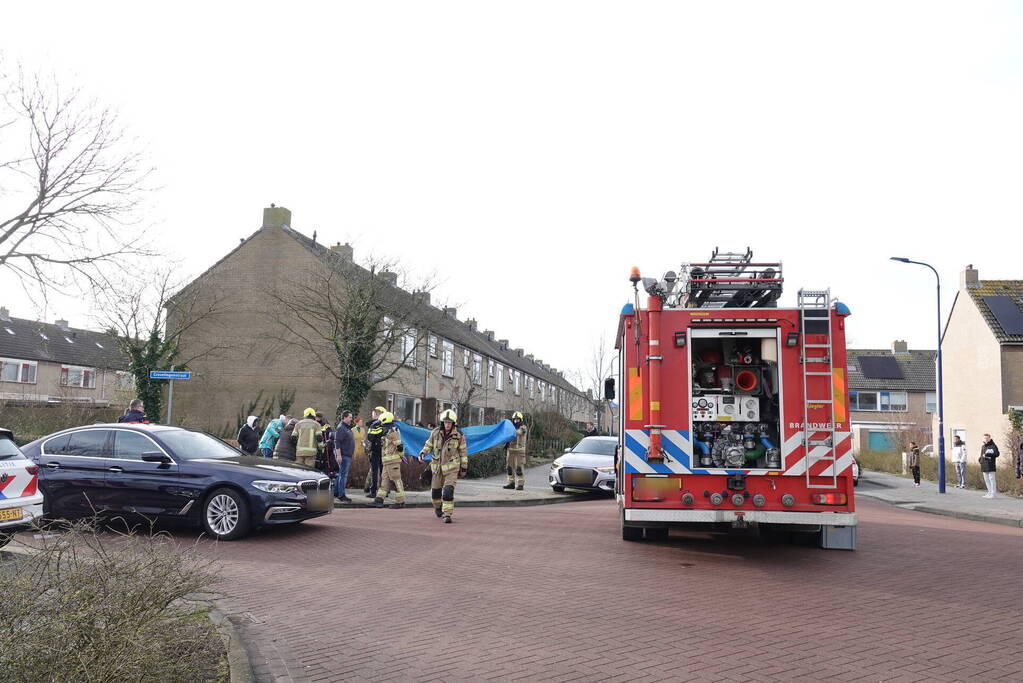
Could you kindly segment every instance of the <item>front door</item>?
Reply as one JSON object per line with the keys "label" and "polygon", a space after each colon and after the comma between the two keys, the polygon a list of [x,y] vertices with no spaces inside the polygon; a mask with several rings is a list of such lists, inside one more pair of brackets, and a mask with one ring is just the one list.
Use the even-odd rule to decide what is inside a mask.
{"label": "front door", "polygon": [[178,465],[143,461],[142,453],[164,452],[147,435],[138,432],[120,429],[114,429],[112,447],[113,459],[107,477],[109,503],[112,510],[126,514],[138,514],[148,517],[177,514],[189,500],[178,485]]}

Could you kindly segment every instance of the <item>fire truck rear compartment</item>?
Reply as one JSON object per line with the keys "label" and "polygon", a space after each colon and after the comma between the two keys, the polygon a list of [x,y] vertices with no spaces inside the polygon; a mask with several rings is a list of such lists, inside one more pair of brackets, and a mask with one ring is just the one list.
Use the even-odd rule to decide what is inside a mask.
{"label": "fire truck rear compartment", "polygon": [[778,342],[774,330],[733,328],[718,330],[701,330],[693,336],[690,352],[690,375],[692,379],[691,414],[695,468],[758,469],[779,470],[782,466],[779,442],[781,420],[779,394]]}

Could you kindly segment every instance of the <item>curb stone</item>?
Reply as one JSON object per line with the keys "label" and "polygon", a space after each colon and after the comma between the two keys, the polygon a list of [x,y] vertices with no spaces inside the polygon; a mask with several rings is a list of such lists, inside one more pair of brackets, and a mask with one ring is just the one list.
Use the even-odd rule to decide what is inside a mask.
{"label": "curb stone", "polygon": [[248,652],[242,642],[240,632],[226,615],[219,609],[211,606],[209,612],[209,618],[219,630],[224,638],[227,651],[227,656],[231,683],[251,683],[255,680]]}
{"label": "curb stone", "polygon": [[925,505],[915,505],[912,509],[916,511],[945,516],[959,519],[999,524],[1017,528],[1023,527],[1023,521],[993,516],[935,508]]}

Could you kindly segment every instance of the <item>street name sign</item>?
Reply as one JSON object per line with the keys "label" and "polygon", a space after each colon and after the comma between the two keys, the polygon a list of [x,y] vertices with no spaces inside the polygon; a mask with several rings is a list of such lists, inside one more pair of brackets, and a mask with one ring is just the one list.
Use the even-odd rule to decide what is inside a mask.
{"label": "street name sign", "polygon": [[149,379],[187,380],[190,379],[192,375],[192,371],[150,371],[149,375]]}

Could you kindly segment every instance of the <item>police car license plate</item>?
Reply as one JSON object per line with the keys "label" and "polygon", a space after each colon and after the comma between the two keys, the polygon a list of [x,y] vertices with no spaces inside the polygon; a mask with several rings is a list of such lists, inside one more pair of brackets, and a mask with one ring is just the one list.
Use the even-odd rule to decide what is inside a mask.
{"label": "police car license plate", "polygon": [[309,494],[309,508],[316,510],[321,510],[330,509],[333,503],[331,493],[328,491],[317,491],[317,492]]}
{"label": "police car license plate", "polygon": [[22,519],[23,515],[23,512],[21,508],[13,508],[9,509],[0,510],[0,521],[9,521]]}

